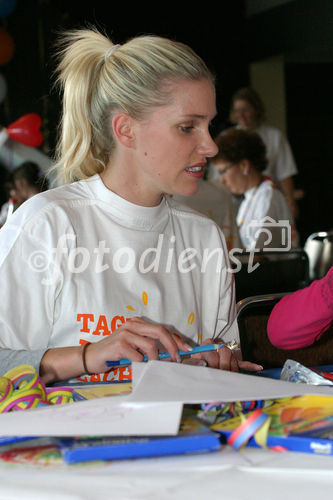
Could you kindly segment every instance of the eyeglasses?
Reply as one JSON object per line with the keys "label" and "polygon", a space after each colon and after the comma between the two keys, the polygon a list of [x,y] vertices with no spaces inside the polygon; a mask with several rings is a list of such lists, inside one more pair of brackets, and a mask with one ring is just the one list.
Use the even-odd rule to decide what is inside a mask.
{"label": "eyeglasses", "polygon": [[232,163],[234,164],[231,164],[227,166],[223,169],[222,170],[218,170],[219,175],[222,176],[230,169],[236,165],[236,163]]}

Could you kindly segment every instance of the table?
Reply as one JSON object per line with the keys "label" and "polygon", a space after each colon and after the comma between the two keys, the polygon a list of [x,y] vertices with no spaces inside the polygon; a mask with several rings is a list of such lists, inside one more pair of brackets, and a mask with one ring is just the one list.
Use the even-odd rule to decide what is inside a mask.
{"label": "table", "polygon": [[238,453],[226,445],[220,452],[188,456],[166,457],[160,458],[69,466],[62,464],[55,466],[47,466],[22,464],[0,463],[0,499],[69,500],[94,500],[114,498],[118,500],[136,499],[157,500],[172,499],[191,500],[199,498],[221,498],[229,500],[292,499],[299,498],[312,500],[318,496],[331,498],[333,486],[333,457],[327,457],[288,452],[280,453],[268,450],[246,448]]}

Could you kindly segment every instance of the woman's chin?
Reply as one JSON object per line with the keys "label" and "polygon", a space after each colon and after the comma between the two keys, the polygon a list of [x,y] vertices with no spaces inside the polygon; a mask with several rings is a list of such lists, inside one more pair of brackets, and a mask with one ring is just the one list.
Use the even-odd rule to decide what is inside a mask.
{"label": "woman's chin", "polygon": [[243,191],[235,189],[229,189],[230,193],[234,196],[239,196],[243,195]]}
{"label": "woman's chin", "polygon": [[181,192],[177,193],[183,196],[190,196],[195,195],[198,191],[199,187],[199,183],[194,183],[190,186],[187,186],[182,189]]}

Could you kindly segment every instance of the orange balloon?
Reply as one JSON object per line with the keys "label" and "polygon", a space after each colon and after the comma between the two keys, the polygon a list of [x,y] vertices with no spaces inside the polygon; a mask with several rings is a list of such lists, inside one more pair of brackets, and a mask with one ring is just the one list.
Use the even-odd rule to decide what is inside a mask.
{"label": "orange balloon", "polygon": [[6,64],[12,59],[14,52],[14,42],[11,36],[5,29],[1,27],[0,30],[0,65],[2,65]]}

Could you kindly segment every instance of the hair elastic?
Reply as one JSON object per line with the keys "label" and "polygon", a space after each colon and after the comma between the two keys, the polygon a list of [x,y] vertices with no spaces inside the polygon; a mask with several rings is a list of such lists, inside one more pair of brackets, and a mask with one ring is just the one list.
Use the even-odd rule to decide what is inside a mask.
{"label": "hair elastic", "polygon": [[106,62],[108,58],[112,55],[114,51],[118,49],[121,45],[119,44],[115,44],[117,45],[112,45],[107,51],[105,55],[104,60]]}

